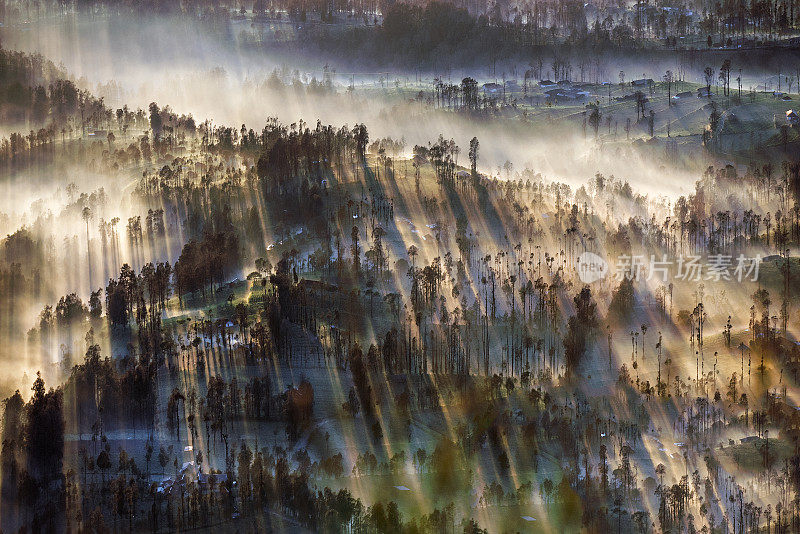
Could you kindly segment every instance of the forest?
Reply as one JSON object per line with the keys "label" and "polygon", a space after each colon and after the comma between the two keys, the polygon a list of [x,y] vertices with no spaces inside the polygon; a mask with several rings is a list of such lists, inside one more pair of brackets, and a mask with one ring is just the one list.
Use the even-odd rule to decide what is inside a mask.
{"label": "forest", "polygon": [[548,532],[602,532],[738,534],[800,532],[800,76],[797,2],[533,2],[65,1],[4,1],[0,12],[0,532],[295,532],[416,534]]}

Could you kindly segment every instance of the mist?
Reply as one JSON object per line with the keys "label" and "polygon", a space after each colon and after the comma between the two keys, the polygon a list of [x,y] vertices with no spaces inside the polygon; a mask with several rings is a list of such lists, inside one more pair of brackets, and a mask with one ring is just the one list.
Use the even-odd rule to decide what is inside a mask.
{"label": "mist", "polygon": [[[697,171],[702,169],[691,156],[679,162],[663,157],[661,151],[602,146],[580,131],[580,117],[567,118],[546,129],[494,116],[477,121],[449,112],[431,112],[430,107],[411,101],[397,89],[411,87],[430,94],[435,75],[401,71],[371,72],[356,69],[352,72],[290,50],[256,50],[238,43],[234,26],[226,39],[208,32],[201,22],[182,19],[103,17],[87,20],[78,15],[65,22],[44,26],[37,33],[10,28],[3,29],[4,43],[23,50],[40,53],[62,66],[85,87],[104,97],[108,106],[146,109],[150,102],[220,125],[261,129],[269,116],[288,124],[301,120],[309,124],[351,125],[365,123],[373,139],[388,137],[405,140],[406,146],[426,145],[442,135],[464,149],[475,136],[482,145],[481,170],[507,178],[513,177],[496,171],[510,161],[516,171],[527,169],[578,188],[598,172],[629,181],[643,192],[674,197],[692,191]],[[635,66],[625,59],[616,64],[611,58],[608,79],[621,69],[657,77],[654,61]],[[481,83],[497,79],[497,66],[446,74],[457,83],[461,76],[475,75]],[[332,87],[313,92],[300,90],[314,80],[321,83],[328,78]],[[672,175],[666,183],[662,180],[665,169]],[[356,91],[347,91],[351,83]]]}
{"label": "mist", "polygon": [[[761,507],[782,503],[787,521],[798,438],[800,188],[796,107],[800,77],[774,67],[797,50],[760,49],[748,57],[749,27],[730,38],[724,17],[717,35],[696,15],[679,45],[650,18],[677,18],[687,7],[556,3],[552,31],[546,15],[469,12],[449,4],[380,5],[367,2],[331,13],[323,6],[254,4],[250,13],[224,1],[149,14],[101,2],[87,6],[49,4],[35,17],[13,4],[0,34],[0,113],[9,118],[0,127],[0,391],[3,398],[0,522],[3,531],[89,529],[258,531],[501,532],[539,528],[555,531],[699,531],[741,514],[761,532]],[[383,28],[384,12],[417,17]],[[608,28],[586,17],[610,9]],[[793,39],[769,27],[759,39]]]}

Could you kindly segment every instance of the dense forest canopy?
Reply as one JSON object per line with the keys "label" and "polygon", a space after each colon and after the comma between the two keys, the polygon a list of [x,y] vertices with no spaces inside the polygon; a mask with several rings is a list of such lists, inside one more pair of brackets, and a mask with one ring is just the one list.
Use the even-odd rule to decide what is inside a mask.
{"label": "dense forest canopy", "polygon": [[[795,531],[800,524],[800,341],[800,160],[800,74],[795,63],[797,15],[793,1],[728,3],[479,2],[98,2],[3,2],[1,35],[30,51],[0,50],[0,379],[0,528],[4,532],[204,531],[406,533],[559,531],[723,534]],[[67,49],[58,67],[37,50]],[[257,57],[281,52],[282,66]],[[754,66],[751,50],[773,61]],[[109,47],[92,55],[85,42]],[[121,80],[102,78],[107,65]]]}

